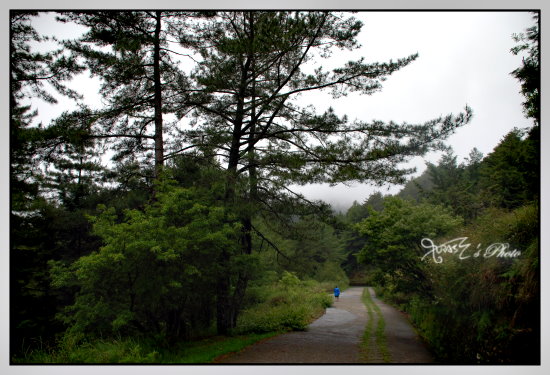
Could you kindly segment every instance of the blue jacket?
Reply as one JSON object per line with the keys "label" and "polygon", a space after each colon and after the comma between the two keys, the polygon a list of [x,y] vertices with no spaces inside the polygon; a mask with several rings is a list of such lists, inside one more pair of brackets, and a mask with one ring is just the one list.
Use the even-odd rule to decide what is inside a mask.
{"label": "blue jacket", "polygon": [[337,286],[334,290],[334,294],[337,298],[340,294],[340,290]]}

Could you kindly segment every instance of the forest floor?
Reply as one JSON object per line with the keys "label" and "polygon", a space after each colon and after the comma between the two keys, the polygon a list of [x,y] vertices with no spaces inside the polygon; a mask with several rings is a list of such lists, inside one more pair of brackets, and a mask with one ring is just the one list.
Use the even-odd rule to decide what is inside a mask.
{"label": "forest floor", "polygon": [[[239,352],[219,357],[214,363],[226,364],[250,364],[257,363],[278,364],[297,364],[302,363],[321,364],[331,363],[335,364],[352,363],[433,363],[432,357],[406,318],[401,312],[377,299],[371,287],[369,290],[372,301],[378,306],[380,314],[375,314],[367,309],[361,298],[364,287],[351,287],[341,294],[339,300],[335,301],[332,307],[328,308],[323,316],[308,326],[305,331],[286,333],[254,344]],[[376,327],[380,318],[384,320],[383,336],[371,334],[362,346],[362,340],[367,326]],[[371,318],[373,322],[368,324]]]}

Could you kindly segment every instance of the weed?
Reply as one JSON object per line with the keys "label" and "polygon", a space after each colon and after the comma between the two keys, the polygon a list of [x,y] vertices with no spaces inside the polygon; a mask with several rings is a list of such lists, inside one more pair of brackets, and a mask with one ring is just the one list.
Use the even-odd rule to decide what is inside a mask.
{"label": "weed", "polygon": [[[374,355],[373,351],[377,350],[381,356],[383,361],[387,363],[391,361],[391,357],[387,348],[386,337],[384,333],[385,327],[385,321],[378,305],[376,305],[372,299],[368,288],[365,288],[363,292],[362,299],[367,309],[368,317],[368,321],[363,338],[362,347],[365,354],[365,360],[373,359]],[[375,314],[377,319],[377,325],[374,333],[374,318]],[[373,338],[376,344],[374,347],[372,344]]]}

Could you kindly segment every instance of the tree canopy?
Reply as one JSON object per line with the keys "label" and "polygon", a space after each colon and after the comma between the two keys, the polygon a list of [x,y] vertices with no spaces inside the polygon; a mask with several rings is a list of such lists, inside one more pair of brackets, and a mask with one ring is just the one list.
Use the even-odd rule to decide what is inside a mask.
{"label": "tree canopy", "polygon": [[[362,57],[329,69],[325,63],[342,50],[357,50],[362,23],[350,13],[326,11],[242,11],[194,12],[137,10],[54,12],[61,24],[84,26],[84,33],[73,40],[57,41],[60,49],[47,53],[34,53],[31,44],[45,39],[34,30],[31,21],[41,13],[11,12],[11,147],[12,218],[18,227],[14,230],[12,286],[15,298],[13,328],[29,334],[34,306],[52,296],[42,316],[46,321],[58,316],[71,334],[135,334],[140,331],[176,340],[189,335],[195,325],[207,327],[214,322],[218,333],[227,335],[236,327],[250,283],[257,277],[258,261],[280,272],[290,270],[304,278],[327,280],[331,274],[344,280],[341,231],[326,204],[308,200],[289,186],[322,183],[358,182],[375,184],[402,183],[413,170],[403,163],[429,151],[443,149],[446,138],[470,120],[473,112],[466,106],[462,112],[436,117],[417,124],[350,119],[331,108],[321,110],[304,100],[304,93],[322,91],[336,99],[352,94],[375,95],[391,75],[415,62],[417,54],[383,62],[370,62]],[[30,98],[55,101],[44,81],[59,93],[75,100],[76,110],[66,110],[49,124],[36,125]],[[100,81],[100,108],[86,106],[70,80],[83,72]],[[279,258],[277,267],[261,253],[264,245]],[[366,216],[361,211],[349,216],[353,222]],[[382,197],[371,201],[379,209]]]}

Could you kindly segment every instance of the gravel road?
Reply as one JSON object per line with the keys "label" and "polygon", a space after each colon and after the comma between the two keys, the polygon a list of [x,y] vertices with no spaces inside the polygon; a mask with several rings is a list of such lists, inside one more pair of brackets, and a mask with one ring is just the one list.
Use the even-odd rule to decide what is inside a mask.
{"label": "gravel road", "polygon": [[[364,287],[351,287],[343,292],[338,300],[334,302],[333,307],[328,308],[323,316],[308,326],[307,331],[286,333],[254,344],[237,353],[221,357],[215,362],[222,364],[297,364],[308,363],[313,364],[376,363],[383,362],[380,356],[369,356],[365,359],[365,353],[360,348],[361,341],[369,316],[366,308],[360,298]],[[385,332],[388,351],[391,357],[390,363],[427,363],[432,362],[432,358],[404,316],[396,310],[373,297],[373,301],[379,306],[386,323]],[[372,297],[374,292],[369,288]]]}

